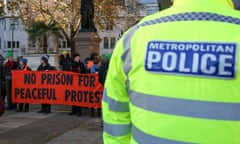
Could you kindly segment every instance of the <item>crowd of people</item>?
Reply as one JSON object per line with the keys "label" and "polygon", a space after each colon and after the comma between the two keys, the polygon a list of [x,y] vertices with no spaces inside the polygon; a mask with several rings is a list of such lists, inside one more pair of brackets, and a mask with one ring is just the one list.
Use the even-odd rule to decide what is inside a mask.
{"label": "crowd of people", "polygon": [[[13,110],[17,112],[28,112],[30,103],[13,103],[11,97],[11,87],[12,79],[11,70],[17,70],[30,71],[32,70],[28,65],[28,59],[21,57],[16,62],[13,58],[13,53],[9,51],[7,54],[7,59],[5,60],[1,55],[0,60],[0,76],[1,80],[0,91],[0,115],[4,112],[4,108],[5,109],[10,111]],[[108,65],[111,55],[110,53],[100,57],[98,53],[92,53],[89,57],[82,61],[80,54],[77,53],[71,56],[67,51],[63,51],[59,58],[59,62],[60,70],[65,71],[69,71],[82,74],[91,73],[97,73],[99,76],[99,82],[104,85],[105,78],[107,73]],[[36,70],[38,71],[53,70],[57,70],[57,68],[49,63],[49,55],[43,55],[40,60],[40,64]],[[81,116],[83,107],[76,106],[72,106],[71,112],[67,115],[76,115]],[[51,104],[41,104],[41,107],[38,113],[47,113],[45,114],[51,113]],[[91,111],[91,116],[95,118],[95,114],[97,111],[97,116],[101,117],[101,109],[96,109],[92,108],[88,110]],[[6,108],[4,106],[6,101]]]}

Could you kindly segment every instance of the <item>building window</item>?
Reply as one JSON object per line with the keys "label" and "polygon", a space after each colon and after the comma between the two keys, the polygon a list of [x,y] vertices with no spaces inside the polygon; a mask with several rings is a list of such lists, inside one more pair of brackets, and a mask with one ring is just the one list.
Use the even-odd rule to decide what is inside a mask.
{"label": "building window", "polygon": [[20,42],[18,40],[16,43],[16,48],[19,48],[20,46]]}
{"label": "building window", "polygon": [[15,48],[15,43],[17,42],[13,41],[12,42],[12,48]]}
{"label": "building window", "polygon": [[113,49],[114,49],[116,41],[116,38],[115,37],[111,37],[110,40],[110,48]]}
{"label": "building window", "polygon": [[8,49],[13,48],[19,48],[20,44],[20,42],[18,41],[8,41],[4,43],[4,47],[6,48],[10,48]]}
{"label": "building window", "polygon": [[112,23],[108,23],[110,24],[107,24],[106,29],[107,30],[113,30],[113,26]]}
{"label": "building window", "polygon": [[104,37],[104,49],[108,49],[109,47],[109,42],[108,37]]}
{"label": "building window", "polygon": [[11,41],[8,41],[7,44],[7,48],[12,48],[11,45]]}
{"label": "building window", "polygon": [[9,30],[13,31],[14,30],[19,30],[19,20],[17,19],[10,19],[10,25]]}
{"label": "building window", "polygon": [[68,44],[67,41],[61,40],[59,40],[58,43],[58,48],[68,48]]}
{"label": "building window", "polygon": [[67,41],[62,41],[62,47],[65,48],[67,47],[66,42]]}

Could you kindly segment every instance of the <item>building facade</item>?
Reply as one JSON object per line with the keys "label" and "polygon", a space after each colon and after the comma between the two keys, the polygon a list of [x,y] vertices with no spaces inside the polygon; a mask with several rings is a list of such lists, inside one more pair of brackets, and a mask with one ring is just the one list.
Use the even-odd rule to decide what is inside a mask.
{"label": "building facade", "polygon": [[28,46],[28,35],[23,25],[22,24],[20,19],[14,19],[8,16],[5,16],[0,18],[0,52],[4,57],[8,51],[12,51],[15,57],[21,56],[25,51]]}

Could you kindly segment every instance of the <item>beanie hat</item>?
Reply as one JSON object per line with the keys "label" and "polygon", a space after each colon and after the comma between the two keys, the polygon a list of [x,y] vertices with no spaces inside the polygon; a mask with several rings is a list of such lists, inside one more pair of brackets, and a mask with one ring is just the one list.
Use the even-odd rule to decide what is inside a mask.
{"label": "beanie hat", "polygon": [[26,65],[28,61],[26,58],[22,58],[20,61],[24,64]]}
{"label": "beanie hat", "polygon": [[112,55],[113,54],[109,53],[107,55],[106,53],[104,57],[108,60],[110,60]]}
{"label": "beanie hat", "polygon": [[68,53],[67,52],[65,49],[62,53],[63,55]]}
{"label": "beanie hat", "polygon": [[12,57],[13,55],[14,54],[10,51],[7,52],[7,57]]}
{"label": "beanie hat", "polygon": [[49,55],[44,55],[46,56],[42,56],[41,59],[42,60],[46,63],[47,63],[49,59]]}

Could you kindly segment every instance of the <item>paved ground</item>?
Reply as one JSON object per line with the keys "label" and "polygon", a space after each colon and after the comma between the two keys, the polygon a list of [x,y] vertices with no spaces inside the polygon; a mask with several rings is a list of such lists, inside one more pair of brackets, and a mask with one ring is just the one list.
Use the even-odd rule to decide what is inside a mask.
{"label": "paved ground", "polygon": [[102,137],[101,118],[93,118],[90,116],[90,112],[86,109],[81,117],[77,116],[68,116],[66,111],[60,110],[59,112],[59,107],[54,106],[51,114],[41,114],[37,113],[38,107],[40,106],[31,106],[30,112],[26,113],[22,113],[11,111],[7,111],[0,119],[0,144],[102,144]]}

